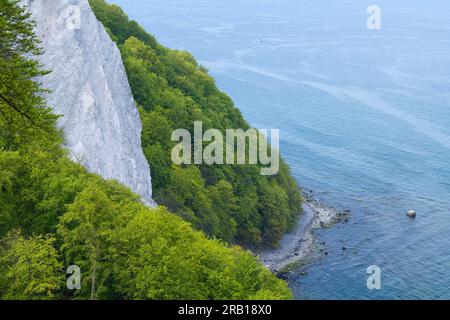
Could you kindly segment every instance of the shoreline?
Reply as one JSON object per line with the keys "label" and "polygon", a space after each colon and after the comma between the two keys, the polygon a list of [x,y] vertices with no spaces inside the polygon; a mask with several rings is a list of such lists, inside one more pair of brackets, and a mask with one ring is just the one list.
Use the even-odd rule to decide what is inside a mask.
{"label": "shoreline", "polygon": [[305,201],[302,206],[303,210],[303,214],[299,218],[298,223],[294,230],[286,234],[281,241],[279,247],[274,249],[265,250],[259,253],[259,259],[269,270],[275,273],[279,273],[291,265],[299,262],[311,254],[315,239],[314,230],[331,226],[333,224],[343,221],[347,222],[349,218],[349,212],[345,211],[340,214],[336,209],[328,207],[315,200],[311,197],[306,197]]}

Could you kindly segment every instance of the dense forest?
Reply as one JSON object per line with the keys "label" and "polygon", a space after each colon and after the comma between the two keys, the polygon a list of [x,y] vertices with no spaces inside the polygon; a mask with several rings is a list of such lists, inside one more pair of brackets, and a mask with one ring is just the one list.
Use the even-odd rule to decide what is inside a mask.
{"label": "dense forest", "polygon": [[[0,297],[4,299],[289,299],[291,294],[286,284],[274,276],[247,251],[217,239],[208,239],[203,232],[194,230],[191,223],[210,235],[231,242],[241,242],[251,244],[274,243],[299,213],[300,197],[285,165],[280,175],[270,179],[260,177],[255,167],[172,167],[167,154],[170,129],[177,127],[189,127],[194,119],[203,119],[212,126],[248,126],[228,98],[217,90],[213,82],[188,54],[165,49],[133,22],[128,21],[122,11],[101,1],[92,1],[93,6],[113,37],[120,45],[136,99],[140,105],[144,124],[143,142],[146,154],[152,165],[157,199],[179,215],[172,214],[163,206],[151,209],[141,204],[139,197],[115,181],[107,181],[69,160],[66,150],[61,147],[63,134],[55,126],[58,117],[53,115],[42,95],[45,91],[35,79],[47,73],[33,57],[42,53],[27,14],[18,4],[18,0],[0,0]],[[82,288],[73,292],[66,287],[66,268],[77,264],[82,270]]]}
{"label": "dense forest", "polygon": [[229,128],[247,130],[249,126],[228,96],[218,90],[214,81],[188,52],[166,49],[134,21],[130,21],[120,7],[108,4],[103,0],[90,0],[91,7],[110,35],[120,48],[134,97],[139,106],[143,123],[142,141],[144,152],[151,166],[155,200],[194,225],[197,229],[202,230],[208,235],[253,249],[276,246],[284,233],[295,224],[301,211],[301,198],[299,189],[286,164],[281,160],[280,171],[276,176],[262,176],[257,165],[196,165],[174,166],[171,160],[171,151],[175,143],[171,141],[171,134],[174,129],[183,128],[193,132],[194,121],[202,121],[204,130],[212,128],[224,131]]}

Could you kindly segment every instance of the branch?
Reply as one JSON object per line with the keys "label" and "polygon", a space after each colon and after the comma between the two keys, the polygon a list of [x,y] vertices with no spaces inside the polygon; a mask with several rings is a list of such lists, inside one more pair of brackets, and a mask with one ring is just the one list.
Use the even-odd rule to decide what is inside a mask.
{"label": "branch", "polygon": [[9,106],[19,114],[23,117],[24,117],[33,124],[35,124],[33,120],[34,119],[31,119],[29,115],[22,111],[21,111],[19,107],[18,107],[11,101],[7,98],[1,94],[0,95],[0,99],[1,99]]}

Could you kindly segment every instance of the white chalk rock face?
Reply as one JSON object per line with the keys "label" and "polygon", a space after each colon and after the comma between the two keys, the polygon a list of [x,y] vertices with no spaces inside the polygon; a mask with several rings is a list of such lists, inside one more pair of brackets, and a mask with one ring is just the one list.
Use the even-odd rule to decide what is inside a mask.
{"label": "white chalk rock face", "polygon": [[114,179],[129,187],[143,198],[145,204],[153,206],[150,169],[141,147],[141,134],[142,126],[139,114],[133,98],[119,50],[95,16],[89,5],[87,0],[22,0],[23,5],[27,6],[37,24],[36,32],[41,41],[45,52],[41,60],[45,68],[53,72],[41,79],[43,86],[52,90],[47,99],[49,105],[53,108],[55,113],[62,115],[59,125],[64,129],[66,146],[70,149],[72,159],[85,166],[90,172],[98,174],[107,179]]}

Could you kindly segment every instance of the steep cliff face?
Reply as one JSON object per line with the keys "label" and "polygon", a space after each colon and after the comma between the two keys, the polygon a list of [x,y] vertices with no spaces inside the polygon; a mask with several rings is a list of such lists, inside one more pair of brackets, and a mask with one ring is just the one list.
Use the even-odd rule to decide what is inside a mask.
{"label": "steep cliff face", "polygon": [[141,147],[141,134],[142,126],[137,108],[134,102],[119,50],[109,37],[102,24],[98,22],[86,0],[23,0],[23,5],[27,6],[37,24],[36,31],[45,52],[41,60],[45,67],[52,72],[41,80],[44,86],[52,90],[47,99],[50,106],[54,108],[55,113],[62,115],[59,125],[64,128],[66,145],[70,150],[72,159],[82,164],[91,172],[96,173],[107,179],[114,179],[124,184],[143,197],[144,203],[153,206],[150,169]]}

